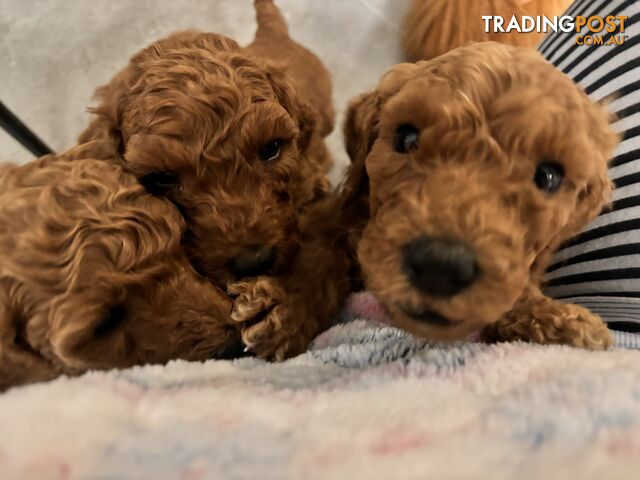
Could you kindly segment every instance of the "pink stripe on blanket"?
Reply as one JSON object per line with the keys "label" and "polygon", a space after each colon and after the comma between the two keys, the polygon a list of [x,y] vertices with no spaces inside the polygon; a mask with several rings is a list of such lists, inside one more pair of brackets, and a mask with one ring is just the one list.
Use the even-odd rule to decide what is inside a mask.
{"label": "pink stripe on blanket", "polygon": [[[382,306],[377,300],[373,294],[369,292],[361,292],[351,295],[347,302],[346,309],[347,313],[354,317],[365,319],[392,326],[394,326],[392,321]],[[479,331],[468,337],[467,340],[473,342],[479,342]]]}

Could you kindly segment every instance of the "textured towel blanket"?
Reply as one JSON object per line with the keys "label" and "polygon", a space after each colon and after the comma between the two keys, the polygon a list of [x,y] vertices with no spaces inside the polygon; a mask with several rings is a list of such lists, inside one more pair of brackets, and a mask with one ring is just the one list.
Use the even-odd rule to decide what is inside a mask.
{"label": "textured towel blanket", "polygon": [[489,346],[471,342],[451,345],[429,345],[395,329],[370,320],[354,319],[353,308],[341,323],[319,337],[308,353],[284,363],[269,365],[254,359],[197,363],[174,362],[164,367],[155,366],[115,372],[101,372],[12,390],[0,396],[0,477],[4,479],[77,478],[100,479],[478,479],[637,479],[640,471],[640,352],[618,348],[596,353],[563,347],[507,344]]}

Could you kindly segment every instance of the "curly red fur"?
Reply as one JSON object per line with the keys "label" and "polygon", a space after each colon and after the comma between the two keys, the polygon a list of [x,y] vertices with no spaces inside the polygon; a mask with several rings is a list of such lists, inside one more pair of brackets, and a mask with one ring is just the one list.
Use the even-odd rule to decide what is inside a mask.
{"label": "curly red fur", "polygon": [[[155,43],[134,57],[129,66],[98,92],[104,102],[93,111],[99,116],[80,137],[80,143],[95,138],[108,138],[114,145],[114,154],[122,141],[125,167],[140,178],[155,172],[170,172],[178,177],[178,184],[166,192],[166,196],[179,207],[187,219],[188,230],[185,247],[194,265],[218,285],[224,285],[232,279],[225,264],[249,245],[266,245],[278,247],[278,267],[288,264],[295,251],[295,219],[301,208],[328,190],[326,175],[329,159],[320,135],[315,111],[301,100],[292,79],[260,58],[250,55],[251,49],[240,49],[235,42],[218,35],[195,32],[182,32]],[[276,161],[265,163],[258,158],[259,149],[274,138],[282,141],[282,152]],[[272,5],[261,1],[257,5]]]}
{"label": "curly red fur", "polygon": [[240,347],[240,332],[230,319],[232,303],[225,293],[196,274],[186,258],[180,244],[185,225],[183,218],[172,204],[145,191],[135,178],[113,163],[84,158],[85,153],[103,148],[98,142],[83,145],[57,157],[48,156],[24,166],[4,165],[0,167],[0,338],[0,389],[19,384],[53,378],[60,374],[77,374],[90,369],[121,367],[147,363],[163,363],[175,358],[199,360],[223,356]]}
{"label": "curly red fur", "polygon": [[[345,125],[346,145],[354,164],[344,187],[344,223],[352,226],[351,239],[367,287],[381,300],[398,326],[431,339],[460,339],[488,325],[487,339],[517,339],[566,343],[593,348],[608,347],[612,339],[601,319],[584,309],[548,299],[540,292],[541,277],[553,251],[593,219],[609,199],[611,188],[606,164],[619,140],[610,128],[608,114],[569,79],[532,50],[491,43],[480,43],[455,50],[432,61],[394,66],[382,79],[377,88],[352,102]],[[403,266],[403,247],[420,235],[458,239],[471,246],[477,257],[480,275],[469,287],[452,296],[429,295],[413,287]],[[538,190],[533,180],[537,166],[548,159],[560,162],[566,172],[563,185],[555,194]],[[400,154],[393,148],[396,129],[403,124],[415,125],[420,134],[416,150]],[[452,322],[447,328],[421,321],[406,312],[434,312]]]}
{"label": "curly red fur", "polygon": [[[245,331],[243,336],[254,351],[267,358],[280,358],[302,351],[313,336],[337,309],[336,301],[315,302],[315,295],[331,288],[323,283],[322,266],[307,267],[307,256],[315,262],[315,235],[301,227],[314,204],[329,194],[327,172],[332,162],[322,138],[332,131],[334,114],[329,73],[317,57],[289,37],[286,22],[271,0],[255,0],[258,28],[254,43],[244,48],[221,35],[191,31],[181,32],[156,42],[133,57],[127,67],[96,93],[102,102],[92,112],[97,116],[79,140],[105,139],[112,145],[111,158],[121,154],[118,163],[143,181],[150,173],[169,172],[179,180],[162,193],[179,208],[187,222],[183,248],[196,270],[220,288],[228,289],[237,302],[261,304],[265,309],[235,307],[245,313],[234,317]],[[276,263],[259,278],[236,278],[227,265],[256,245],[276,248]],[[266,163],[259,158],[260,149],[273,140],[281,141],[280,157]],[[262,332],[259,346],[256,332]]]}
{"label": "curly red fur", "polygon": [[403,30],[403,45],[408,58],[414,61],[431,59],[469,42],[495,41],[511,45],[533,47],[542,40],[543,34],[538,32],[520,33],[516,32],[502,33],[485,32],[485,24],[481,16],[502,16],[507,24],[513,15],[519,18],[526,16],[546,16],[552,18],[563,14],[572,2],[567,0],[413,0],[407,13]]}
{"label": "curly red fur", "polygon": [[[344,233],[337,222],[340,204],[338,196],[331,195],[311,207],[309,212],[301,217],[298,225],[301,237],[300,251],[287,274],[276,277],[263,277],[239,282],[229,287],[229,293],[235,297],[232,315],[232,319],[242,326],[243,343],[260,356],[280,360],[305,351],[311,341],[322,331],[329,327],[352,288],[349,279],[350,258],[344,240]],[[256,324],[255,317],[265,318]]]}

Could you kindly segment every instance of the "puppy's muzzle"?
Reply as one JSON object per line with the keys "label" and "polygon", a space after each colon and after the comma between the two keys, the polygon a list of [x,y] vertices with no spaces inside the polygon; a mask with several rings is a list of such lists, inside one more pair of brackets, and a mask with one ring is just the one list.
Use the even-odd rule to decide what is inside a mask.
{"label": "puppy's muzzle", "polygon": [[403,249],[403,266],[405,274],[412,285],[424,294],[443,297],[450,297],[456,295],[469,286],[477,279],[479,272],[476,255],[472,248],[465,243],[454,239],[422,236],[405,245]]}
{"label": "puppy's muzzle", "polygon": [[254,277],[267,274],[274,264],[277,257],[277,251],[275,247],[262,245],[253,245],[244,249],[237,255],[228,262],[228,267],[232,274],[238,279],[249,277]]}

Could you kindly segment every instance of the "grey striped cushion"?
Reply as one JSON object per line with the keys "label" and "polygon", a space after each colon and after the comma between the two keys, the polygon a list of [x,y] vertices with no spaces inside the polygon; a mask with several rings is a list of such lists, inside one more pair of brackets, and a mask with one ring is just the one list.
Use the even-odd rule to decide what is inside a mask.
{"label": "grey striped cushion", "polygon": [[578,82],[594,100],[602,100],[615,93],[615,99],[609,108],[619,117],[613,128],[625,136],[610,165],[610,175],[616,185],[613,207],[601,215],[579,236],[558,252],[547,274],[547,294],[564,301],[583,304],[602,316],[612,328],[627,331],[640,331],[640,18],[640,0],[576,0],[568,11],[568,15],[600,16],[625,15],[629,17],[625,34],[629,36],[625,44],[618,46],[577,46],[574,40],[575,33],[550,34],[540,45],[540,51],[551,62]]}

